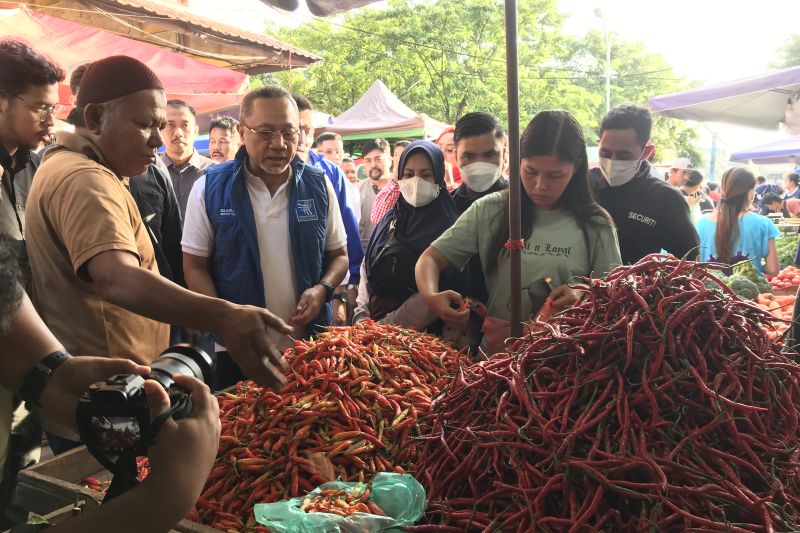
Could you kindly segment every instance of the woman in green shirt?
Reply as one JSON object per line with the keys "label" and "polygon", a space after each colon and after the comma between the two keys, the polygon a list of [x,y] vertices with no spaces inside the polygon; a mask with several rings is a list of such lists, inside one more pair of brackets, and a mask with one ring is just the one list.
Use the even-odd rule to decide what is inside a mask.
{"label": "woman in green shirt", "polygon": [[[524,239],[522,254],[522,287],[523,317],[536,315],[547,297],[557,311],[576,302],[577,294],[566,285],[575,276],[603,276],[621,261],[615,228],[609,215],[593,199],[589,188],[586,148],[581,127],[572,115],[565,111],[544,111],[534,117],[521,136],[520,154],[522,235]],[[480,258],[489,291],[488,316],[504,321],[510,321],[510,267],[509,252],[504,246],[509,239],[508,192],[502,191],[487,196],[477,201],[423,253],[416,266],[416,278],[419,291],[429,308],[449,324],[464,324],[470,313],[452,308],[462,297],[453,291],[439,291],[439,273],[452,265],[462,269],[475,254]],[[543,281],[548,278],[554,289],[548,296]]]}

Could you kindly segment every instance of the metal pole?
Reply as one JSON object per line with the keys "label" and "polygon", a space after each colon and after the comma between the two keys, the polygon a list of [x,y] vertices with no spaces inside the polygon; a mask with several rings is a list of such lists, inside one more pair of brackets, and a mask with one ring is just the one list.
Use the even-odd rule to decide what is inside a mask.
{"label": "metal pole", "polygon": [[594,8],[594,15],[601,20],[603,27],[606,44],[606,63],[605,67],[606,97],[606,113],[610,112],[610,106],[611,96],[610,92],[611,88],[611,79],[612,75],[611,68],[611,44],[610,35],[608,31],[603,13],[600,7]]}
{"label": "metal pole", "polygon": [[606,36],[606,104],[606,113],[610,112],[611,92],[611,43],[609,34],[605,27],[605,22],[603,18],[604,29]]}
{"label": "metal pole", "polygon": [[714,180],[715,175],[715,164],[717,148],[716,146],[717,142],[717,134],[712,131],[712,139],[710,155],[709,170],[708,181]]}
{"label": "metal pole", "polygon": [[[521,238],[520,196],[521,192],[520,179],[520,170],[519,141],[520,137],[519,112],[518,56],[517,47],[517,0],[505,0],[506,59],[507,77],[508,121],[509,153],[509,240],[516,244]],[[511,324],[511,334],[515,337],[522,336],[521,300],[522,295],[521,282],[521,250],[513,245],[510,250]]]}

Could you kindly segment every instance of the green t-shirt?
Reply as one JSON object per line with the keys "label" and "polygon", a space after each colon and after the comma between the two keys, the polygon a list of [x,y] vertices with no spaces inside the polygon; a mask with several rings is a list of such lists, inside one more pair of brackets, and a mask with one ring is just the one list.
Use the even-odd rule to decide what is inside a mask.
{"label": "green t-shirt", "polygon": [[6,460],[7,453],[13,414],[13,408],[12,393],[4,387],[0,386],[0,479],[2,476]]}
{"label": "green t-shirt", "polygon": [[[615,228],[605,221],[590,225],[588,229],[589,240],[588,245],[578,223],[568,211],[561,209],[549,210],[537,210],[533,231],[522,252],[522,309],[524,318],[531,315],[532,307],[529,289],[535,290],[538,281],[550,277],[554,288],[567,283],[573,276],[585,276],[602,277],[622,262]],[[459,269],[463,268],[475,254],[479,256],[484,274],[487,270],[489,249],[503,219],[506,195],[503,191],[478,199],[454,224],[431,244]],[[511,320],[510,299],[510,264],[509,253],[503,249],[495,273],[485,275],[489,294],[488,315],[503,320]]]}

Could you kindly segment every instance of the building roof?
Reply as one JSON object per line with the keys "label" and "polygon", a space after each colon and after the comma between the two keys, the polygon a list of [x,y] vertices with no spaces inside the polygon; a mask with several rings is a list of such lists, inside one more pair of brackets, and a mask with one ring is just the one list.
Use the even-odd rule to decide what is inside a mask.
{"label": "building roof", "polygon": [[133,39],[176,51],[203,62],[249,74],[257,74],[304,67],[322,59],[316,55],[267,36],[243,30],[202,17],[177,4],[166,5],[148,0],[29,0],[23,4],[0,1],[0,7],[18,7],[23,5],[29,9],[59,18],[98,28]]}

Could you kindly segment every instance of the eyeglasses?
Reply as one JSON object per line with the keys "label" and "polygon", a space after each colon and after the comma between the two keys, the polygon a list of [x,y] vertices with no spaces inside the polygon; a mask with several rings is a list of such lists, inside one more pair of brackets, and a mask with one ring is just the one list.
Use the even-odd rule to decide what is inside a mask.
{"label": "eyeglasses", "polygon": [[[63,105],[59,103],[54,105],[45,105],[41,107],[31,108],[31,111],[39,113],[39,122],[42,123],[46,121],[51,117],[63,109]],[[25,102],[27,101],[19,95],[8,93],[19,100]]]}
{"label": "eyeglasses", "polygon": [[249,127],[242,123],[241,123],[244,128],[257,136],[259,140],[266,143],[270,143],[278,137],[281,137],[283,141],[290,145],[298,142],[301,132],[297,130],[276,131],[272,130],[257,130]]}

